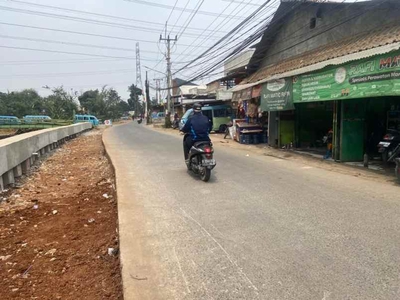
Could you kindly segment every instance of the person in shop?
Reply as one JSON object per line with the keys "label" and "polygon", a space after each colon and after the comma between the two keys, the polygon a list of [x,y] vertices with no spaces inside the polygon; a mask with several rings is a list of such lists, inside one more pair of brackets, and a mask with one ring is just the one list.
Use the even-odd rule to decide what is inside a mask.
{"label": "person in shop", "polygon": [[240,104],[238,108],[238,112],[237,115],[238,119],[244,119],[246,115],[246,114],[243,104]]}
{"label": "person in shop", "polygon": [[328,159],[332,157],[333,141],[333,131],[334,130],[330,129],[327,134],[325,138],[324,138],[327,145],[327,151],[324,157],[324,159]]}

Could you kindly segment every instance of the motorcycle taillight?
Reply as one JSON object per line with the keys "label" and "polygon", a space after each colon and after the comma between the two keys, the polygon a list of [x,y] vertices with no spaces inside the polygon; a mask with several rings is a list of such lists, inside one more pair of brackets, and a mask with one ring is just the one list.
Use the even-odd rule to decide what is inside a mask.
{"label": "motorcycle taillight", "polygon": [[212,147],[206,146],[204,149],[205,155],[207,159],[212,159],[212,155],[213,151]]}
{"label": "motorcycle taillight", "polygon": [[394,138],[394,136],[390,134],[386,134],[383,139],[386,140],[393,140]]}

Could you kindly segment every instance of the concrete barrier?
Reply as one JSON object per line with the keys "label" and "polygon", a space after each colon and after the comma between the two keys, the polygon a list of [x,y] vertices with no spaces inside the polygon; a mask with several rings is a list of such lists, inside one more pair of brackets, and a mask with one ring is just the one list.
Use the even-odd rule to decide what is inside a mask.
{"label": "concrete barrier", "polygon": [[15,178],[27,173],[30,167],[38,157],[54,149],[67,140],[75,137],[81,133],[92,128],[92,123],[80,123],[74,125],[45,129],[27,133],[0,140],[0,190],[3,190],[6,186],[15,182]]}

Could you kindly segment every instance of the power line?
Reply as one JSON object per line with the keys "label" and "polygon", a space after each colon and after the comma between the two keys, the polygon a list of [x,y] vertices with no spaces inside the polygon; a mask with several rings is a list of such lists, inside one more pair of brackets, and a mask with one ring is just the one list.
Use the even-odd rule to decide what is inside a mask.
{"label": "power line", "polygon": [[234,28],[222,38],[213,45],[212,46],[190,62],[181,68],[180,68],[178,72],[182,70],[201,58],[210,51],[227,38],[232,34],[237,31],[253,17],[268,4],[271,0],[268,0],[263,4],[246,18],[246,19],[241,22]]}
{"label": "power line", "polygon": [[[210,55],[213,53],[216,53],[218,50],[224,48],[222,47],[221,47],[216,50],[210,53],[209,53],[203,57],[204,59]],[[214,59],[215,58],[222,55],[224,53],[221,53],[217,55],[211,58],[211,59]],[[274,21],[269,23],[268,26],[270,26],[277,22],[276,21],[275,19]],[[315,4],[315,2],[310,2],[306,5],[309,6]],[[227,47],[227,45],[232,43],[232,41],[228,43],[226,43],[224,47]],[[303,3],[299,2],[297,3],[295,3],[295,5],[299,5]],[[285,39],[293,35],[291,33],[289,36],[285,36]],[[247,39],[246,37],[246,39],[237,44],[238,45],[244,41],[248,40]],[[262,27],[261,26],[261,30],[263,31],[266,29]],[[204,65],[201,63],[199,63],[194,66],[200,65]],[[273,6],[273,3],[272,3],[268,6],[271,7]],[[299,31],[303,28],[301,28],[294,32],[297,32]],[[247,32],[243,34],[241,32],[241,35],[243,35],[250,31],[248,30]],[[299,18],[295,18],[296,21],[298,19],[302,16],[297,17]],[[324,2],[329,2],[328,0],[324,0]],[[308,27],[310,25],[308,24],[304,27]],[[208,60],[209,62],[210,58],[207,58],[207,62]],[[264,20],[264,21],[268,19],[269,19],[269,17]],[[272,17],[273,14],[269,15]],[[351,4],[352,6],[355,2]],[[260,38],[261,36],[263,34],[260,34]],[[293,7],[290,9],[293,9],[294,5]],[[238,39],[236,37],[236,39],[234,41]],[[357,3],[358,0],[356,0]],[[341,2],[342,3],[346,1]],[[265,28],[267,26],[266,24]]]}
{"label": "power line", "polygon": [[[44,17],[52,18],[61,19],[92,24],[116,28],[120,28],[137,31],[138,30],[148,32],[154,32],[158,33],[160,29],[154,29],[147,27],[143,27],[130,25],[126,24],[102,21],[98,20],[75,17],[64,15],[49,13],[37,11],[22,9],[18,9],[4,6],[0,6],[0,10],[10,11],[12,12],[28,14],[33,15],[38,15]],[[187,33],[185,34],[189,39],[191,35],[192,36],[198,36],[194,33]]]}
{"label": "power line", "polygon": [[[366,10],[360,13],[352,15],[351,17],[338,23],[323,31],[309,37],[299,42],[284,49],[274,53],[266,57],[263,57],[263,59],[273,56],[288,50],[315,37],[344,24],[356,18],[357,18],[371,10],[380,5],[387,0],[378,3]],[[189,81],[193,81],[210,72],[214,71],[215,69],[219,67],[220,66],[214,64],[214,66],[212,67],[207,67],[209,68],[205,71],[204,71],[196,77]],[[237,53],[237,51],[239,51],[242,49],[236,49],[233,51],[228,56],[228,57],[233,55]],[[221,60],[219,64],[225,60],[226,60],[226,58],[222,60]]]}
{"label": "power line", "polygon": [[[131,22],[137,22],[141,23],[157,25],[163,27],[164,25],[163,23],[147,21],[129,18],[124,17],[120,16],[116,16],[91,12],[73,9],[56,6],[47,5],[41,4],[22,1],[16,0],[1,0],[1,1],[9,3],[13,3],[21,5],[25,5],[43,8],[48,9],[64,11],[68,12],[73,13],[83,14],[96,16],[109,18],[119,20],[119,21],[123,20]],[[204,29],[200,28],[189,27],[188,29],[193,30],[201,31]]]}
{"label": "power line", "polygon": [[[88,47],[92,48],[101,49],[113,50],[131,52],[135,51],[135,50],[128,48],[114,47],[104,46],[89,44],[78,43],[59,41],[43,39],[39,39],[24,37],[2,35],[1,35],[0,34],[0,38],[4,38],[18,40],[24,40],[38,42],[57,44],[76,46],[84,47]],[[144,51],[142,52],[150,53],[154,53],[158,54],[158,52],[152,51]],[[147,58],[147,60],[151,60],[153,59]]]}
{"label": "power line", "polygon": [[[240,3],[240,2],[241,1],[229,0],[223,0],[221,1],[232,3]],[[254,6],[258,6],[261,4],[259,4],[248,2],[244,3],[241,3],[242,4],[250,5]]]}
{"label": "power line", "polygon": [[[148,1],[140,0],[125,0],[123,1],[136,3],[150,6],[162,8],[170,9],[174,6]],[[218,16],[218,14],[216,13],[205,11],[198,11],[198,15],[199,14],[210,16]],[[185,12],[192,13],[195,11],[192,9],[185,9],[181,7],[175,7],[175,10],[183,11]],[[228,15],[223,15],[220,17],[232,17],[234,16]],[[240,19],[242,18],[235,17],[235,18]]]}
{"label": "power line", "polygon": [[[62,51],[55,50],[41,49],[23,47],[19,47],[9,46],[0,45],[0,48],[2,48],[20,50],[34,51],[61,54],[65,54],[78,55],[94,57],[113,58],[132,60],[136,59],[134,58],[136,57],[125,57],[113,56],[105,55],[93,54],[76,52]],[[150,60],[153,61],[155,60]]]}
{"label": "power line", "polygon": [[[184,11],[185,10],[182,10],[176,21],[173,26],[169,33],[171,36],[172,31],[175,27],[177,23],[180,19]],[[191,0],[188,0],[186,3],[185,7],[183,8],[186,9]],[[180,27],[179,25],[178,27]]]}
{"label": "power line", "polygon": [[166,22],[167,25],[172,15],[179,0],[176,0],[174,5],[172,9]]}
{"label": "power line", "polygon": [[[215,50],[216,51],[211,52],[204,56],[205,57],[217,52],[218,51],[222,49],[228,45],[232,43],[232,41],[228,41],[232,39],[230,37],[227,42],[222,46]],[[191,46],[186,47],[183,52],[183,53],[187,52],[190,48],[194,47],[196,47],[192,45],[204,34],[204,32],[200,34],[200,35],[196,40],[191,43]],[[224,23],[224,18],[215,29],[217,29],[228,23],[230,20],[229,21]],[[203,43],[209,36],[209,35],[202,40],[201,40],[199,44]],[[240,7],[241,6],[241,2],[236,8],[234,11]],[[263,8],[265,9],[271,6],[269,5],[265,7]],[[179,55],[177,59],[179,59],[180,56]],[[217,20],[216,18],[213,23]],[[230,6],[228,5],[226,8],[227,8]],[[213,24],[211,23],[209,26],[210,26]],[[248,30],[246,33],[247,33],[250,31]],[[237,15],[239,12],[236,13],[236,14]],[[245,27],[244,25],[243,30]],[[222,55],[223,53],[219,54]],[[244,2],[244,1],[245,0],[241,1]],[[274,0],[275,2],[277,1],[275,0]],[[237,35],[239,33],[238,31]]]}
{"label": "power line", "polygon": [[96,63],[107,62],[122,61],[125,59],[76,59],[74,60],[38,60],[18,61],[0,61],[0,65],[4,66],[11,65],[27,65],[46,64],[53,64],[74,63]]}
{"label": "power line", "polygon": [[130,73],[130,72],[134,73],[136,69],[121,69],[117,70],[104,70],[100,71],[80,72],[56,73],[51,73],[43,74],[45,73],[27,74],[20,74],[10,75],[0,76],[0,78],[21,77],[27,78],[34,77],[36,78],[41,77],[61,77],[66,76],[64,77],[73,76],[77,76],[96,75],[100,75],[104,74],[107,75],[111,73]]}
{"label": "power line", "polygon": [[106,38],[113,39],[128,41],[141,42],[147,43],[158,44],[158,42],[154,41],[145,40],[122,37],[105,35],[103,35],[84,32],[81,32],[66,30],[57,29],[42,27],[26,25],[3,22],[0,22],[0,25],[12,26],[26,28],[42,30],[65,33],[81,35],[89,36]]}
{"label": "power line", "polygon": [[[259,38],[258,37],[264,34],[265,28],[261,27],[262,28],[258,29],[259,33],[252,35],[257,38],[251,38],[251,37],[246,39],[242,42],[238,43],[237,45],[243,44],[244,41],[248,41],[246,45],[247,45],[246,48],[249,45],[254,42],[252,41]],[[279,20],[275,20],[272,22],[267,25],[270,26],[274,25],[279,21],[284,18],[284,16],[279,19]],[[214,58],[210,58],[213,59],[223,54],[224,53],[220,53],[219,55],[214,56]],[[300,2],[295,4],[296,6],[301,5],[301,3]],[[203,65],[201,62],[194,66]],[[293,35],[292,34],[291,35],[284,37],[287,38],[288,38]],[[245,47],[241,47],[240,51],[244,49]],[[307,5],[309,5],[313,4],[313,2],[311,2]],[[293,10],[295,6],[292,6],[291,10]],[[295,32],[297,32],[302,29],[300,27],[300,29]],[[290,11],[285,14],[285,15],[289,13],[290,13]],[[211,59],[208,58],[207,60],[209,61]],[[306,27],[310,25],[308,23]],[[354,3],[350,4],[353,5]],[[342,4],[344,2],[343,0]],[[208,56],[210,54],[209,52]],[[214,65],[216,64],[214,63],[213,63]],[[206,54],[205,57],[207,56]],[[359,0],[355,0],[357,1]],[[249,40],[250,38],[250,42]]]}
{"label": "power line", "polygon": [[[193,13],[192,15],[189,15],[187,23],[186,21],[183,26],[185,26],[185,27],[177,34],[179,39],[184,33],[190,23],[193,19],[194,17],[198,12],[200,8],[204,2],[204,0],[200,0],[198,5],[196,9]],[[186,26],[185,25],[186,23]]]}

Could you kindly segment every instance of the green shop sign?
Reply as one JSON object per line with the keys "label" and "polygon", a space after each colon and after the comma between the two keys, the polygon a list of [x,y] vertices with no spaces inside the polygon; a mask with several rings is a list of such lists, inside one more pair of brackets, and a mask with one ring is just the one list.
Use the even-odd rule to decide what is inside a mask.
{"label": "green shop sign", "polygon": [[294,108],[292,94],[292,80],[288,78],[282,79],[271,81],[266,83],[262,86],[260,107],[262,111],[276,111],[293,110]]}
{"label": "green shop sign", "polygon": [[345,99],[400,95],[400,51],[396,51],[390,53],[359,61],[346,64],[341,66],[331,67],[327,70],[315,73],[293,77],[293,97],[294,103],[310,102],[332,100],[340,100]]}

